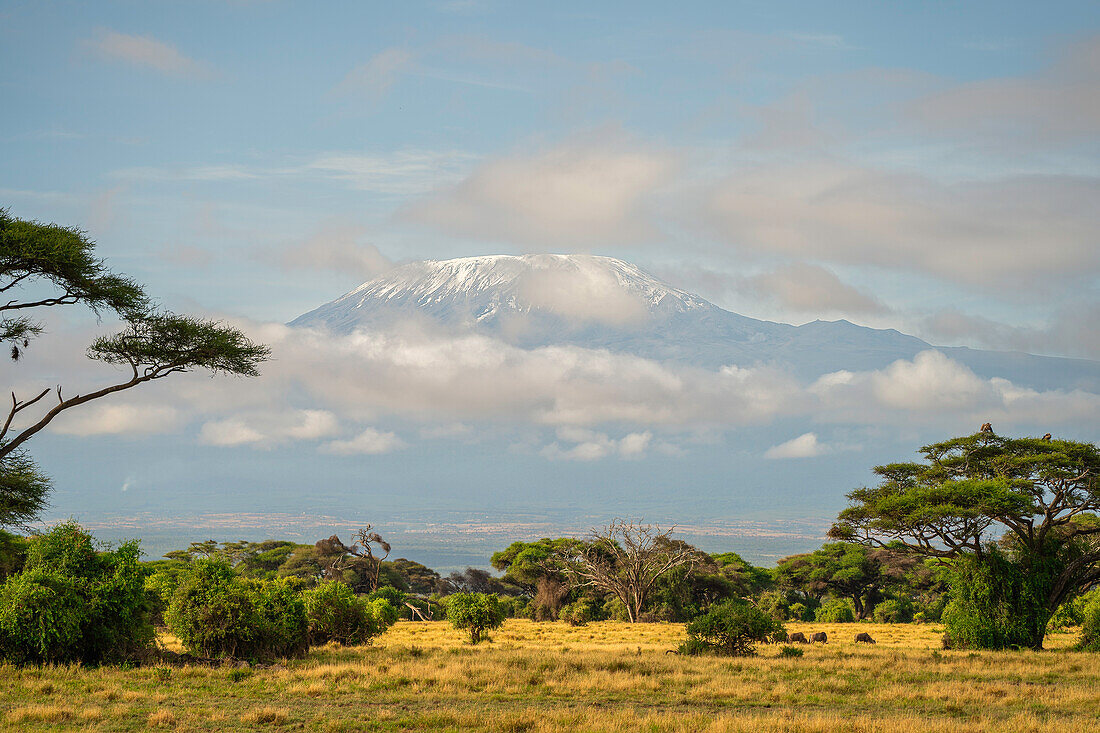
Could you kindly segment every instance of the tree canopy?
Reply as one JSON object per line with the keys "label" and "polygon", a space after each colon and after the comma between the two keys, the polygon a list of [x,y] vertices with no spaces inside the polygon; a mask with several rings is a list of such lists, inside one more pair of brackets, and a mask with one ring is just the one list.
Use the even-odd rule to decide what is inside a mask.
{"label": "tree canopy", "polygon": [[[111,271],[95,253],[95,244],[80,229],[17,219],[6,210],[0,210],[0,294],[0,341],[11,344],[11,359],[19,361],[32,339],[44,333],[44,324],[34,317],[45,308],[83,303],[97,315],[112,310],[126,325],[120,333],[96,338],[87,350],[88,358],[127,368],[126,377],[114,383],[67,397],[60,385],[47,386],[34,395],[21,398],[13,390],[11,405],[0,428],[0,525],[18,524],[30,520],[43,508],[50,484],[21,446],[63,412],[96,399],[174,374],[198,369],[250,377],[258,375],[258,365],[270,355],[268,347],[254,343],[238,329],[216,321],[175,314],[156,308],[137,281]],[[57,401],[35,417],[28,418],[31,408],[45,408],[52,391]]]}
{"label": "tree canopy", "polygon": [[[920,448],[925,462],[891,464],[874,468],[883,481],[876,487],[857,489],[849,494],[850,506],[841,512],[829,535],[833,538],[881,546],[893,540],[913,553],[950,561],[964,556],[984,563],[994,542],[1006,550],[1026,578],[1041,575],[1048,580],[1031,589],[1042,596],[1041,618],[1028,626],[1039,633],[1060,604],[1100,580],[1100,526],[1093,513],[1100,509],[1100,452],[1094,444],[1058,439],[1010,438],[985,431],[969,436],[954,438]],[[1041,644],[1041,636],[1029,642]]]}

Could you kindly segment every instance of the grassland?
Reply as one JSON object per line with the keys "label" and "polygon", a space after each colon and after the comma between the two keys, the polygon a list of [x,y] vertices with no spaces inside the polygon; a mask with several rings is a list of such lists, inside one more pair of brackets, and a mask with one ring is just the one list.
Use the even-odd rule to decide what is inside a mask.
{"label": "grassland", "polygon": [[[939,652],[939,628],[928,625],[788,624],[789,631],[828,631],[831,643],[806,647],[803,658],[780,658],[776,647],[761,647],[759,657],[743,659],[667,655],[683,638],[682,625],[597,623],[584,627],[513,620],[493,634],[492,642],[471,648],[448,624],[400,622],[370,647],[315,649],[307,658],[265,668],[156,667],[116,668],[0,668],[0,727],[16,730],[275,730],[370,731],[425,730],[484,731],[960,731],[1095,731],[1100,719],[1100,655],[1067,651],[1073,636],[1059,633],[1048,638],[1048,652]],[[852,642],[857,631],[869,631],[879,643],[873,647]]]}

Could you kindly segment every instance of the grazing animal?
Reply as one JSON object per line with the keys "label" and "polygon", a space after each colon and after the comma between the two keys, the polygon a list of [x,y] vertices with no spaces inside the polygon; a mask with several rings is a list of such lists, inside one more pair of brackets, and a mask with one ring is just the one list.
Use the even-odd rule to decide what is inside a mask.
{"label": "grazing animal", "polygon": [[817,632],[812,634],[810,638],[810,642],[813,643],[815,642],[828,643],[827,639],[828,639],[826,632]]}
{"label": "grazing animal", "polygon": [[788,636],[788,641],[792,643],[800,643],[805,644],[810,643],[803,632],[794,632]]}
{"label": "grazing animal", "polygon": [[1050,433],[1046,433],[1042,438],[1043,441],[1047,441],[1047,442],[1051,441],[1052,437]]}
{"label": "grazing animal", "polygon": [[992,434],[993,430],[989,422],[982,424],[979,432]]}
{"label": "grazing animal", "polygon": [[949,634],[945,633],[942,638],[941,641],[942,648],[945,650],[950,650],[954,648],[954,643],[952,639]]}
{"label": "grazing animal", "polygon": [[864,642],[862,643],[876,644],[876,642],[869,634],[865,632],[860,632],[855,637],[855,642],[857,643]]}

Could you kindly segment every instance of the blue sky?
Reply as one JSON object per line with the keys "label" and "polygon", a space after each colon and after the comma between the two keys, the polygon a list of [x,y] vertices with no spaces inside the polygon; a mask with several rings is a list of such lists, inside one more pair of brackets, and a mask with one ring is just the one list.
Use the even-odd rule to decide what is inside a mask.
{"label": "blue sky", "polygon": [[[911,333],[931,342],[1100,359],[1100,7],[1095,3],[505,3],[456,0],[436,3],[140,2],[124,3],[0,2],[0,202],[18,216],[81,226],[115,267],[135,277],[170,308],[248,321],[262,334],[403,261],[494,253],[587,252],[620,257],[740,314],[795,323],[835,318]],[[234,476],[252,469],[277,475],[268,453],[202,447],[203,417],[164,420],[164,433]],[[132,435],[134,423],[115,413],[118,430],[76,429],[42,439],[43,456],[119,444],[124,457],[153,450]],[[135,462],[104,476],[96,492],[65,485],[81,472],[61,459],[53,469],[68,507],[106,507],[133,471],[161,475]],[[687,458],[655,457],[672,474],[688,472],[717,492],[727,443],[712,436],[694,439]],[[409,436],[425,427],[391,412],[386,426],[358,413],[358,424],[398,438],[405,451],[361,460],[356,466],[441,451]],[[488,466],[544,428],[489,429],[476,449]],[[932,434],[918,431],[848,456],[861,466]],[[749,452],[758,455],[801,428],[774,425]],[[833,454],[829,492],[856,481]],[[73,312],[53,332],[84,335],[89,320]],[[393,487],[413,479],[400,461],[393,466]],[[60,375],[67,367],[43,354],[39,367]],[[833,444],[868,445],[864,435],[830,438]],[[636,480],[658,469],[631,463]],[[174,466],[172,486],[187,484],[182,467]]]}

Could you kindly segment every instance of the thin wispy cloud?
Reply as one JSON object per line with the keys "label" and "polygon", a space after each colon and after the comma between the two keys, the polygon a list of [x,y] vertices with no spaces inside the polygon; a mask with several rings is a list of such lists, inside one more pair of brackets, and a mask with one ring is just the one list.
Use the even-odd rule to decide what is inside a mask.
{"label": "thin wispy cloud", "polygon": [[85,42],[87,47],[101,59],[119,62],[169,75],[188,77],[197,77],[209,75],[213,71],[210,66],[186,55],[173,45],[147,35],[132,35],[104,29],[96,32],[92,38]]}

